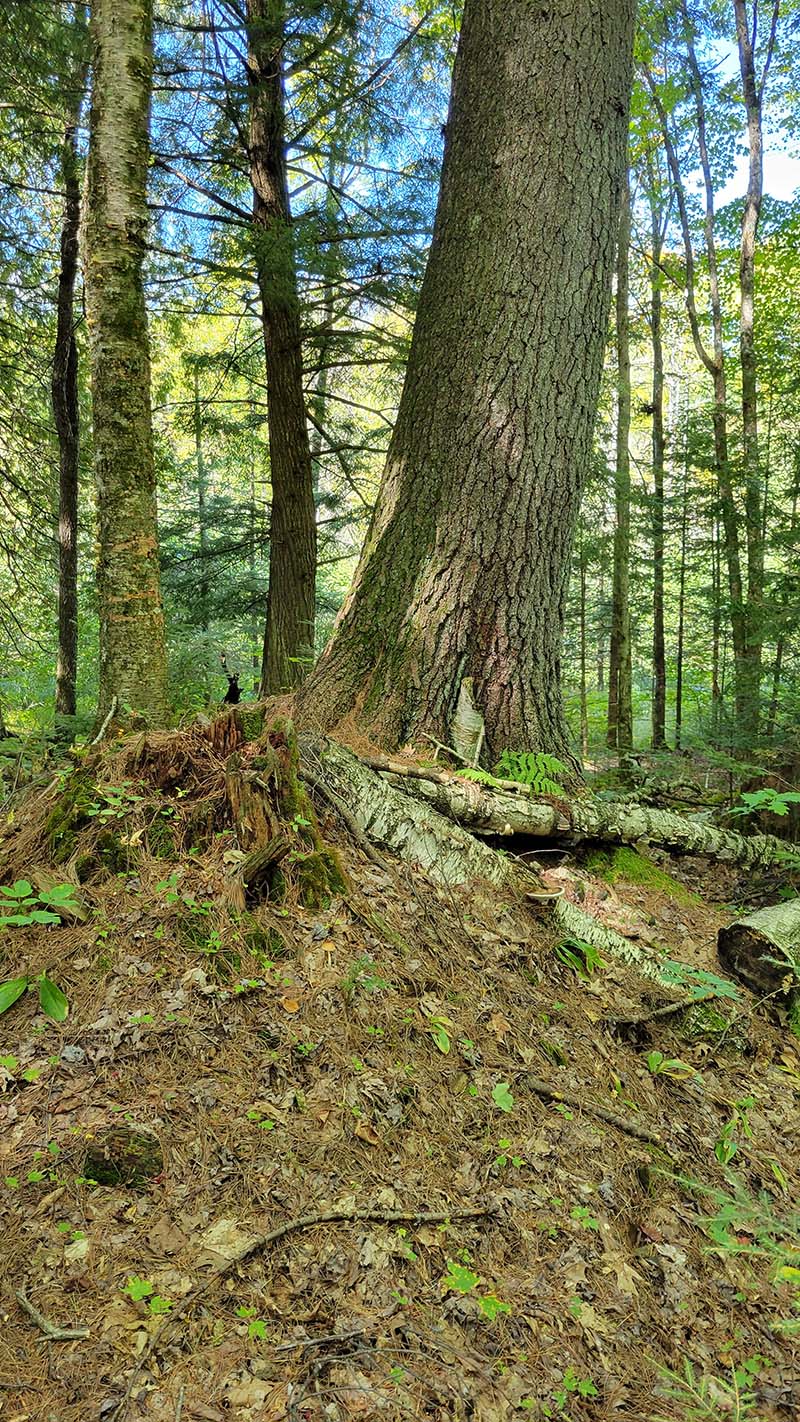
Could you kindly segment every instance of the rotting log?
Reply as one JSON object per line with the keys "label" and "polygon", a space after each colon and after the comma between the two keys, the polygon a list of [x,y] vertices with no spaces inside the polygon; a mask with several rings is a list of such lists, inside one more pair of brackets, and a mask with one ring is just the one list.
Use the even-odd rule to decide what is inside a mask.
{"label": "rotting log", "polygon": [[292,842],[287,833],[279,832],[266,843],[255,849],[243,862],[241,871],[243,883],[250,894],[257,892],[262,885],[270,885],[274,880],[274,874],[277,867],[292,849]]}
{"label": "rotting log", "polygon": [[[786,989],[787,978],[800,987],[800,897],[755,911],[718,931],[718,953],[725,969],[759,995],[777,995]],[[796,994],[797,988],[790,985],[791,991]]]}
{"label": "rotting log", "polygon": [[420,776],[419,769],[393,759],[384,765],[372,758],[380,774],[395,784],[402,783],[405,795],[430,803],[441,814],[480,833],[507,836],[518,834],[550,839],[568,838],[631,843],[648,842],[686,853],[704,854],[718,859],[736,862],[748,867],[761,867],[783,859],[793,846],[773,835],[744,836],[712,825],[703,820],[630,802],[603,802],[587,796],[554,805],[549,801],[531,798],[528,786],[511,790],[508,782],[499,788],[440,772],[431,772],[429,779]]}

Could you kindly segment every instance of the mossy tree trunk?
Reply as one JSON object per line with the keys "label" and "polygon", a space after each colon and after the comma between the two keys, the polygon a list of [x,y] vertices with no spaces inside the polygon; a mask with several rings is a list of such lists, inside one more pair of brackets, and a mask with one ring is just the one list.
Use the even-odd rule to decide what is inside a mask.
{"label": "mossy tree trunk", "polygon": [[329,646],[298,700],[305,717],[329,728],[351,715],[387,747],[427,733],[448,742],[462,682],[470,678],[485,725],[485,756],[490,762],[502,748],[544,748],[571,759],[560,688],[560,645],[570,550],[582,483],[588,466],[606,328],[626,141],[635,7],[631,0],[578,0],[569,6],[545,6],[526,0],[467,0],[455,68],[438,210],[401,403],[376,508],[356,578]]}
{"label": "mossy tree trunk", "polygon": [[247,74],[250,102],[250,160],[256,256],[266,362],[271,489],[269,583],[260,694],[266,697],[297,685],[312,663],[314,644],[316,554],[316,522],[311,455],[304,397],[300,312],[286,164],[285,111],[283,53],[286,42],[285,0],[247,0]]}
{"label": "mossy tree trunk", "polygon": [[168,710],[164,622],[160,585],[150,388],[149,344],[142,275],[147,226],[146,181],[149,152],[149,110],[152,76],[152,0],[94,0],[91,23],[93,74],[85,240],[86,285],[90,342],[98,535],[97,577],[100,620],[100,715],[107,713],[115,698],[122,714],[131,712],[155,726],[166,724]]}

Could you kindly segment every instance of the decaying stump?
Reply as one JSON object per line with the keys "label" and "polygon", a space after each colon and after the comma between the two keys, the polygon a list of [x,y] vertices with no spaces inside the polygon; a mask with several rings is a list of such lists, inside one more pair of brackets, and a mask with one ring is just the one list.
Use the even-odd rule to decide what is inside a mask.
{"label": "decaying stump", "polygon": [[303,905],[315,909],[325,906],[333,894],[346,890],[345,876],[335,853],[324,845],[310,797],[300,777],[297,741],[291,720],[279,718],[267,723],[255,745],[234,753],[227,760],[225,770],[226,794],[239,845],[247,854],[241,872],[249,898],[267,897],[278,900],[292,883]]}
{"label": "decaying stump", "polygon": [[[761,997],[788,990],[796,1005],[800,984],[800,897],[753,912],[718,932],[718,949],[720,960],[728,971]],[[794,1006],[793,1017],[797,1014]]]}

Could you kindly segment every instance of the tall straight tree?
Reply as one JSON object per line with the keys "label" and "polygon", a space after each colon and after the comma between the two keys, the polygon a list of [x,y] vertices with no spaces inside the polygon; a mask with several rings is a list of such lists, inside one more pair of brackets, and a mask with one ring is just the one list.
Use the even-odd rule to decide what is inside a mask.
{"label": "tall straight tree", "polygon": [[757,734],[759,724],[762,647],[764,632],[764,587],[765,545],[762,511],[764,483],[759,450],[757,359],[755,336],[755,254],[763,195],[763,96],[774,51],[780,0],[772,0],[769,32],[760,76],[756,76],[755,47],[758,35],[759,9],[757,0],[749,7],[745,0],[734,0],[735,22],[748,133],[748,183],[743,212],[740,245],[740,345],[747,560],[746,691],[748,717],[745,730]]}
{"label": "tall straight tree", "polygon": [[315,608],[316,524],[311,455],[304,396],[300,309],[287,176],[283,55],[286,41],[284,0],[247,0],[247,73],[250,101],[249,159],[253,198],[257,274],[261,303],[267,381],[271,484],[269,583],[261,684],[262,696],[285,691],[300,682],[313,657]]}
{"label": "tall straight tree", "polygon": [[80,198],[80,161],[78,147],[78,129],[87,80],[87,44],[85,7],[76,6],[73,25],[75,55],[60,162],[64,199],[60,244],[60,261],[51,392],[54,419],[59,445],[59,515],[58,644],[55,709],[56,717],[75,715],[78,641],[78,583],[79,414],[78,357],[75,329],[74,299],[79,256]]}
{"label": "tall straight tree", "polygon": [[387,746],[427,733],[447,742],[460,694],[469,688],[485,725],[485,755],[490,763],[503,747],[543,749],[571,757],[560,686],[560,647],[570,548],[583,480],[588,468],[607,321],[627,132],[635,0],[576,0],[568,6],[517,0],[467,0],[455,67],[437,217],[401,401],[377,504],[358,570],[331,642],[299,699],[306,716],[331,727],[349,714]]}
{"label": "tall straight tree", "polygon": [[122,714],[131,712],[156,726],[166,723],[168,710],[164,622],[160,586],[151,408],[149,343],[142,274],[147,225],[146,184],[149,150],[149,109],[152,79],[152,0],[93,0],[91,25],[93,74],[85,234],[86,286],[89,321],[98,533],[98,589],[100,624],[100,714],[106,714],[116,702]]}
{"label": "tall straight tree", "polygon": [[631,491],[629,440],[631,421],[631,375],[629,325],[629,258],[631,217],[629,181],[625,174],[620,217],[617,264],[616,313],[617,390],[615,481],[615,512],[612,617],[609,663],[607,743],[612,749],[629,750],[633,745],[631,623],[629,598]]}
{"label": "tall straight tree", "polygon": [[652,347],[652,464],[653,486],[652,519],[653,577],[652,740],[652,747],[657,750],[666,748],[666,668],[664,594],[665,538],[665,447],[664,424],[664,364],[662,322],[662,281],[663,215],[659,205],[657,186],[653,176],[648,186],[651,221],[650,306],[650,324]]}

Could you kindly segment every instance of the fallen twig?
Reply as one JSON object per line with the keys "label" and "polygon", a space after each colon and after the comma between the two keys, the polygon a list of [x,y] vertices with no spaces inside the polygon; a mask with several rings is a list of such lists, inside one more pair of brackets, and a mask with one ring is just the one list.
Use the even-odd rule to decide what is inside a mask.
{"label": "fallen twig", "polygon": [[357,1338],[362,1338],[366,1335],[363,1327],[341,1334],[328,1334],[315,1337],[306,1337],[274,1346],[274,1351],[279,1352],[292,1350],[298,1348],[304,1349],[322,1345],[333,1342],[345,1342]]}
{"label": "fallen twig", "polygon": [[194,1302],[214,1284],[238,1265],[289,1234],[324,1223],[370,1221],[385,1223],[412,1221],[420,1223],[444,1223],[451,1220],[482,1218],[495,1212],[496,1205],[491,1203],[481,1207],[459,1211],[429,1212],[412,1210],[392,1211],[369,1209],[351,1211],[335,1210],[301,1216],[288,1221],[263,1235],[256,1236],[245,1246],[213,1269],[208,1279],[197,1285],[165,1319],[148,1341],[135,1365],[124,1395],[111,1416],[115,1422],[124,1422],[136,1383],[147,1361],[168,1329],[187,1312]]}
{"label": "fallen twig", "polygon": [[718,998],[719,994],[712,992],[708,992],[691,999],[683,999],[663,1005],[647,1013],[633,1017],[609,1017],[604,1019],[603,1025],[614,1028],[637,1028],[655,1020],[666,1018],[699,1003]]}
{"label": "fallen twig", "polygon": [[19,1305],[35,1323],[49,1341],[68,1341],[88,1338],[90,1330],[88,1326],[62,1327],[51,1322],[43,1316],[22,1290],[15,1290],[14,1295]]}
{"label": "fallen twig", "polygon": [[557,1090],[545,1082],[527,1073],[521,1073],[522,1078],[527,1086],[543,1099],[562,1104],[594,1116],[636,1138],[658,1146],[662,1146],[662,1139],[658,1133],[649,1130],[589,1100]]}

